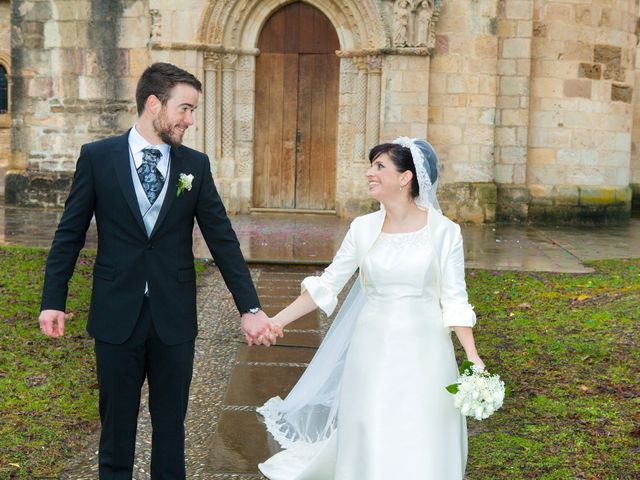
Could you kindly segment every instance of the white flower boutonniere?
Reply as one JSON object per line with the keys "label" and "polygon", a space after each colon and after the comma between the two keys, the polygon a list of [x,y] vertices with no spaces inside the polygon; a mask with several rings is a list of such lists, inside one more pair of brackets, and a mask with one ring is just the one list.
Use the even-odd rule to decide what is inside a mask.
{"label": "white flower boutonniere", "polygon": [[194,177],[192,174],[186,175],[188,174],[180,173],[179,176],[176,197],[180,197],[184,190],[191,191],[192,187],[192,184]]}

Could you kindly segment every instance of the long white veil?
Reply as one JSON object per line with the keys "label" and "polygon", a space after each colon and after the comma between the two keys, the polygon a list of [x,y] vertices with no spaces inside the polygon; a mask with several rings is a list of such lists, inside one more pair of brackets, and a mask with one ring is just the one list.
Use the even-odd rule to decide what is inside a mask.
{"label": "long white veil", "polygon": [[267,429],[283,448],[288,448],[295,442],[314,443],[326,439],[335,426],[340,386],[346,356],[356,319],[364,304],[365,296],[361,291],[359,277],[352,287],[337,315],[311,362],[297,383],[284,400],[279,397],[274,397],[256,410],[264,416]]}
{"label": "long white veil", "polygon": [[[314,443],[327,439],[336,427],[340,386],[346,357],[356,321],[365,302],[365,296],[358,277],[349,292],[319,348],[303,375],[284,400],[279,397],[272,398],[256,410],[263,416],[267,429],[283,448],[289,448],[295,443]],[[414,201],[420,206],[440,210],[435,193],[437,186],[437,157],[431,145],[423,140],[401,137],[392,142],[410,149],[416,170],[419,188],[419,195]]]}

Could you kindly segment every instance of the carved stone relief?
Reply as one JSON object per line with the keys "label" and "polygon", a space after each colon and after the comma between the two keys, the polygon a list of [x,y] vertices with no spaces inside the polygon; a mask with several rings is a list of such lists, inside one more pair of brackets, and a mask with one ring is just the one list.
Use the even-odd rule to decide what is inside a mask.
{"label": "carved stone relief", "polygon": [[432,26],[431,27],[434,11],[434,0],[421,0],[416,7],[416,12],[414,20],[414,45],[420,47],[425,47],[429,46],[429,36]]}
{"label": "carved stone relief", "polygon": [[401,48],[406,47],[422,47],[433,48],[435,44],[435,23],[441,2],[438,0],[395,0],[393,8],[393,19],[392,40],[393,46]]}
{"label": "carved stone relief", "polygon": [[[264,14],[272,13],[289,2],[288,0],[209,0],[199,31],[199,37],[203,42],[237,48],[251,48],[255,45],[248,45],[246,31],[253,31],[253,25],[261,25]],[[338,30],[339,36],[342,31],[348,35],[341,39],[341,48],[346,49],[373,48],[380,48],[385,47],[385,33],[376,1],[370,0],[310,0],[306,2],[322,10],[332,21]]]}
{"label": "carved stone relief", "polygon": [[149,12],[151,19],[150,40],[155,41],[160,40],[161,35],[162,23],[162,17],[159,9],[150,9]]}

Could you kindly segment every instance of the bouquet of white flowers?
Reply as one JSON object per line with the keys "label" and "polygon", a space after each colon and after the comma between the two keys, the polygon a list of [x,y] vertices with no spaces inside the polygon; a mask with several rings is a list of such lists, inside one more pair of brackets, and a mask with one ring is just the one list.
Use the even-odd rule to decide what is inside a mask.
{"label": "bouquet of white flowers", "polygon": [[460,368],[460,374],[457,383],[445,387],[450,393],[454,394],[454,404],[456,408],[460,409],[462,414],[466,416],[472,416],[477,420],[486,419],[502,406],[505,395],[505,384],[497,374],[490,374],[482,368],[475,365],[469,361],[465,361]]}

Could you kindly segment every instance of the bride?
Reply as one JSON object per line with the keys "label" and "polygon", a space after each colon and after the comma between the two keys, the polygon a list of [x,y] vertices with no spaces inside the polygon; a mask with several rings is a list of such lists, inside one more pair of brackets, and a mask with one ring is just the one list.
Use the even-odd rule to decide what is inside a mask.
{"label": "bride", "polygon": [[271,319],[275,328],[270,332],[271,344],[286,325],[319,307],[329,316],[337,305],[337,296],[357,268],[359,276],[309,367],[285,400],[275,397],[257,410],[264,416],[267,429],[284,449],[258,466],[270,480],[380,480],[399,479],[462,480],[465,471],[467,452],[466,420],[453,405],[453,396],[444,388],[457,380],[457,367],[450,333],[454,330],[470,362],[483,366],[475,347],[472,331],[476,318],[466,293],[462,239],[459,226],[442,215],[436,199],[437,157],[428,141],[403,138],[374,147],[369,154],[371,166],[366,173],[370,194],[382,204],[381,210],[355,219],[331,265],[318,277],[307,277],[302,283],[302,295]]}

